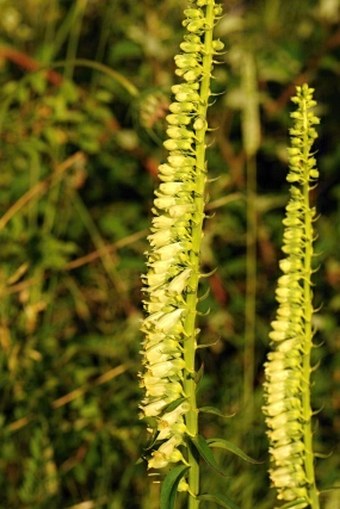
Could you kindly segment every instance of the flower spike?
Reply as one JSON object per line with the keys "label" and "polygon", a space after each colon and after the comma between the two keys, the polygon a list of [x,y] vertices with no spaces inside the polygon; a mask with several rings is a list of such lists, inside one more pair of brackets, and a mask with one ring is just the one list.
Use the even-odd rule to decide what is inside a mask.
{"label": "flower spike", "polygon": [[[205,149],[205,136],[207,129],[206,115],[210,94],[210,81],[214,57],[224,48],[220,40],[213,41],[213,29],[223,9],[212,0],[192,0],[184,13],[186,17],[182,25],[187,29],[183,41],[180,45],[181,53],[175,57],[176,73],[183,81],[173,86],[174,101],[169,107],[167,137],[163,144],[169,153],[166,162],[159,166],[160,184],[155,194],[151,232],[148,238],[150,247],[147,256],[148,273],[143,278],[145,299],[143,303],[146,315],[142,325],[144,336],[142,351],[144,369],[140,376],[140,383],[145,392],[141,406],[142,416],[148,419],[156,433],[154,448],[148,461],[148,468],[162,469],[178,462],[186,463],[191,453],[186,444],[186,436],[195,436],[197,432],[197,419],[195,373],[195,352],[197,347],[195,319],[197,314],[199,271],[199,258],[202,236],[206,174]],[[197,470],[193,466],[188,474],[188,483],[183,479],[178,488],[182,490],[185,485],[190,495],[196,496],[198,491],[197,480]]]}
{"label": "flower spike", "polygon": [[320,122],[312,111],[316,104],[313,98],[313,90],[306,85],[297,87],[297,94],[292,100],[298,107],[291,115],[295,125],[290,129],[291,145],[288,150],[289,160],[289,170],[287,181],[292,184],[290,188],[290,197],[286,210],[286,216],[284,220],[283,251],[287,256],[280,261],[280,268],[283,274],[279,279],[276,294],[278,306],[276,319],[271,323],[272,329],[269,335],[272,349],[265,364],[265,404],[263,409],[268,429],[267,433],[270,443],[271,468],[269,473],[272,482],[278,493],[278,499],[291,503],[293,507],[319,509],[318,493],[315,484],[312,445],[310,393],[310,377],[311,369],[310,356],[313,334],[311,322],[313,312],[311,283],[313,247],[313,222],[316,217],[315,209],[309,204],[309,193],[318,177],[315,158],[312,151],[312,146],[317,136],[315,126]]}

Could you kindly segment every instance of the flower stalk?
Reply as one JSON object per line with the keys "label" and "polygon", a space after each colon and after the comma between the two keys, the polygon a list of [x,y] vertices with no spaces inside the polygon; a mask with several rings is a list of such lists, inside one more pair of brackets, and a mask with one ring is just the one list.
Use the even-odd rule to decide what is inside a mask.
{"label": "flower stalk", "polygon": [[316,216],[315,208],[310,205],[310,190],[314,188],[318,174],[315,158],[312,151],[312,146],[317,136],[315,128],[319,121],[312,111],[316,104],[313,98],[313,90],[306,85],[297,87],[297,94],[292,100],[297,106],[297,110],[291,114],[295,126],[290,130],[291,144],[289,150],[289,170],[287,181],[291,183],[290,196],[284,221],[283,251],[287,256],[279,262],[283,275],[279,278],[276,293],[276,299],[279,305],[270,336],[272,349],[265,364],[265,402],[264,410],[267,425],[271,459],[270,478],[278,493],[278,499],[288,503],[289,507],[319,509],[319,499],[315,481],[311,422],[312,414],[310,398],[311,352],[313,342],[312,317],[313,313],[312,292],[313,226]]}
{"label": "flower stalk", "polygon": [[200,272],[200,256],[204,215],[206,175],[207,171],[205,156],[206,149],[207,115],[210,93],[210,82],[214,56],[224,47],[220,40],[213,40],[213,31],[216,21],[221,14],[221,7],[212,0],[192,0],[184,12],[186,33],[180,47],[182,52],[175,57],[176,74],[182,78],[182,83],[171,87],[175,98],[169,109],[167,134],[169,138],[163,143],[169,153],[166,162],[159,167],[160,184],[155,193],[151,233],[148,238],[150,246],[147,256],[148,273],[143,277],[145,298],[144,305],[146,316],[142,325],[144,336],[142,352],[144,368],[140,378],[145,395],[141,405],[142,415],[150,421],[150,430],[154,435],[153,451],[148,461],[148,469],[163,469],[181,463],[188,466],[187,476],[180,481],[178,489],[189,493],[189,509],[198,508],[199,480],[199,468],[197,460],[187,443],[187,437],[195,438],[198,432],[198,413],[196,401],[196,384],[195,359],[198,332],[196,321]]}

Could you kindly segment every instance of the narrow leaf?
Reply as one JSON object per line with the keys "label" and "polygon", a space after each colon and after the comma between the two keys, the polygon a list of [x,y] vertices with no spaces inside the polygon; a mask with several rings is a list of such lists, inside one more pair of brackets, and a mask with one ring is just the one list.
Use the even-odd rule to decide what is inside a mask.
{"label": "narrow leaf", "polygon": [[206,273],[200,274],[200,278],[207,278],[216,273],[218,269],[217,267],[215,268],[210,271]]}
{"label": "narrow leaf", "polygon": [[[199,407],[199,412],[202,413],[204,413],[216,415],[223,418],[230,418],[235,416],[235,412],[234,414],[226,415],[224,414],[214,407],[210,406],[205,406],[200,408]],[[209,441],[208,442],[209,444]]]}
{"label": "narrow leaf", "polygon": [[206,311],[202,312],[204,311],[197,311],[197,315],[200,316],[208,316],[210,314],[211,308],[209,307]]}
{"label": "narrow leaf", "polygon": [[280,509],[294,509],[292,508],[297,507],[302,503],[306,503],[306,499],[304,498],[300,498],[298,499],[294,499],[296,500],[287,503],[281,506],[280,505]]}
{"label": "narrow leaf", "polygon": [[221,339],[218,339],[209,343],[202,343],[198,345],[197,345],[196,349],[199,350],[197,349],[209,348],[218,344],[220,340]]}
{"label": "narrow leaf", "polygon": [[[158,433],[158,430],[154,428],[152,431],[152,434],[149,439],[147,444],[146,445],[144,449],[146,452],[151,450],[153,447],[156,441]],[[151,426],[150,427],[151,429]]]}
{"label": "narrow leaf", "polygon": [[212,452],[209,447],[207,442],[200,434],[195,437],[189,439],[199,454],[206,463],[218,473],[223,476],[225,476],[223,471],[216,462]]}
{"label": "narrow leaf", "polygon": [[224,495],[215,495],[205,494],[198,496],[199,501],[200,500],[213,502],[222,507],[226,509],[239,509],[239,508],[234,502]]}
{"label": "narrow leaf", "polygon": [[208,288],[204,293],[203,295],[198,298],[198,301],[201,302],[203,301],[209,296],[210,292],[210,288]]}
{"label": "narrow leaf", "polygon": [[161,490],[160,499],[160,509],[172,509],[174,508],[177,490],[178,485],[185,472],[187,471],[189,467],[185,465],[179,465],[171,470],[164,479]]}
{"label": "narrow leaf", "polygon": [[196,373],[195,373],[194,377],[196,384],[200,384],[198,383],[202,380],[204,372],[204,364],[202,363],[200,367]]}
{"label": "narrow leaf", "polygon": [[242,451],[241,449],[231,442],[220,438],[215,438],[217,439],[209,439],[208,442],[209,446],[215,448],[213,447],[224,449],[229,451],[238,456],[245,461],[246,461],[253,464],[259,464],[263,463],[252,458]]}
{"label": "narrow leaf", "polygon": [[320,491],[320,495],[322,494],[331,492],[336,490],[340,490],[340,485],[336,485],[334,486],[333,486],[329,488],[321,489]]}
{"label": "narrow leaf", "polygon": [[177,399],[176,400],[171,402],[170,404],[165,407],[166,412],[170,412],[176,409],[182,402],[186,400],[186,398],[182,397]]}
{"label": "narrow leaf", "polygon": [[333,453],[331,452],[327,454],[325,453],[314,452],[314,457],[318,458],[325,459],[329,458]]}

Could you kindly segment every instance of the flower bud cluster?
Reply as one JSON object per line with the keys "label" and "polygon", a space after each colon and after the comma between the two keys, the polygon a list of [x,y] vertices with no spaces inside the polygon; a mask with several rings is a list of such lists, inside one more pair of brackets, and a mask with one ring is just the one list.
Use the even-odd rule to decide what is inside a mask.
{"label": "flower bud cluster", "polygon": [[310,88],[306,84],[301,87],[297,87],[297,94],[292,100],[298,107],[297,111],[290,113],[295,122],[294,127],[290,129],[291,141],[291,146],[288,150],[290,171],[287,177],[287,181],[291,183],[298,183],[302,185],[305,183],[312,183],[319,177],[319,173],[316,167],[316,160],[310,151],[311,147],[318,135],[314,126],[320,123],[319,118],[311,111],[317,104],[313,97],[314,89]]}
{"label": "flower bud cluster", "polygon": [[[184,81],[172,87],[175,100],[169,107],[167,138],[163,145],[169,152],[166,162],[159,166],[160,185],[155,193],[151,233],[148,238],[150,248],[147,257],[147,274],[143,276],[145,301],[144,306],[146,314],[142,327],[144,335],[143,352],[144,372],[139,376],[145,395],[141,406],[142,416],[149,419],[156,434],[154,448],[148,463],[149,468],[163,468],[172,463],[185,461],[181,452],[186,432],[185,416],[190,406],[184,388],[184,379],[187,375],[183,352],[187,336],[185,324],[188,313],[187,296],[196,289],[191,287],[191,279],[198,266],[193,263],[193,256],[198,256],[192,244],[193,230],[200,220],[197,216],[196,198],[201,193],[197,186],[198,174],[205,174],[205,168],[199,167],[196,159],[198,138],[202,144],[207,126],[205,119],[201,119],[200,106],[203,101],[208,102],[208,91],[202,92],[202,81],[207,72],[210,79],[212,56],[224,47],[219,40],[206,44],[206,34],[212,31],[215,17],[221,15],[221,7],[216,5],[213,0],[193,0],[184,12],[186,17],[183,23],[187,31],[180,46],[182,52],[175,57],[177,75]],[[205,65],[207,51],[210,51],[210,66]],[[207,9],[213,10],[214,16],[207,17]]]}
{"label": "flower bud cluster", "polygon": [[287,256],[280,261],[280,268],[283,274],[279,279],[276,294],[278,306],[276,319],[272,323],[272,330],[269,335],[272,343],[272,349],[265,364],[265,405],[263,409],[266,417],[270,447],[271,462],[270,477],[278,492],[278,499],[290,502],[302,498],[297,507],[302,508],[309,506],[308,495],[309,480],[306,472],[305,463],[306,448],[304,438],[304,425],[311,417],[303,406],[302,386],[306,383],[303,369],[306,328],[306,308],[313,305],[306,302],[305,284],[310,285],[311,269],[305,262],[306,250],[312,251],[312,231],[307,230],[306,224],[311,224],[316,212],[306,204],[306,193],[318,174],[315,165],[315,160],[311,153],[311,147],[317,135],[313,126],[320,121],[309,110],[316,105],[312,98],[313,90],[304,85],[297,88],[297,95],[293,100],[298,106],[297,111],[291,115],[295,122],[291,131],[291,147],[289,151],[290,171],[287,177],[288,182],[294,183],[290,190],[290,199],[286,209],[286,216],[284,220],[283,251]]}

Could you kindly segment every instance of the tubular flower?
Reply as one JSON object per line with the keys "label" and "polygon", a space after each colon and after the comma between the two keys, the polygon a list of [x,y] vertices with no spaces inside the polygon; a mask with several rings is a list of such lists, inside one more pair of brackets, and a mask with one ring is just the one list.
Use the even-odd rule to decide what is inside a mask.
{"label": "tubular flower", "polygon": [[150,418],[155,438],[154,450],[148,464],[149,468],[163,468],[172,463],[185,461],[181,452],[185,446],[184,438],[187,433],[186,416],[192,409],[185,380],[192,377],[192,368],[188,367],[186,348],[193,336],[193,325],[197,301],[191,296],[196,295],[199,276],[199,254],[204,214],[204,188],[206,179],[205,154],[206,113],[210,91],[209,85],[213,58],[224,46],[220,41],[213,41],[212,32],[217,18],[221,13],[221,7],[215,4],[214,0],[192,0],[184,13],[186,17],[183,23],[187,31],[181,44],[181,53],[175,57],[176,73],[184,81],[173,86],[174,101],[169,107],[167,135],[164,145],[168,152],[167,161],[159,166],[160,184],[155,194],[151,232],[148,238],[150,247],[147,256],[148,271],[143,277],[145,299],[143,303],[146,315],[142,325],[144,336],[142,351],[144,369],[140,376],[140,383],[144,391],[144,398],[141,405],[142,417]]}
{"label": "tubular flower", "polygon": [[312,345],[312,336],[311,321],[313,311],[311,285],[313,241],[313,231],[312,224],[316,217],[315,209],[309,206],[309,190],[314,187],[318,172],[315,165],[316,161],[311,152],[313,143],[317,136],[314,126],[320,122],[311,110],[317,104],[312,98],[313,90],[306,85],[297,88],[297,94],[292,101],[297,104],[297,110],[291,114],[295,124],[291,130],[291,146],[288,150],[290,170],[286,180],[292,184],[284,222],[283,249],[286,257],[279,262],[283,275],[279,278],[276,293],[278,306],[276,319],[272,323],[272,330],[269,335],[272,349],[265,364],[265,405],[263,409],[266,417],[271,459],[270,478],[278,493],[278,499],[290,502],[297,501],[292,507],[318,507],[317,492],[315,487],[311,438],[310,377],[310,353]]}

